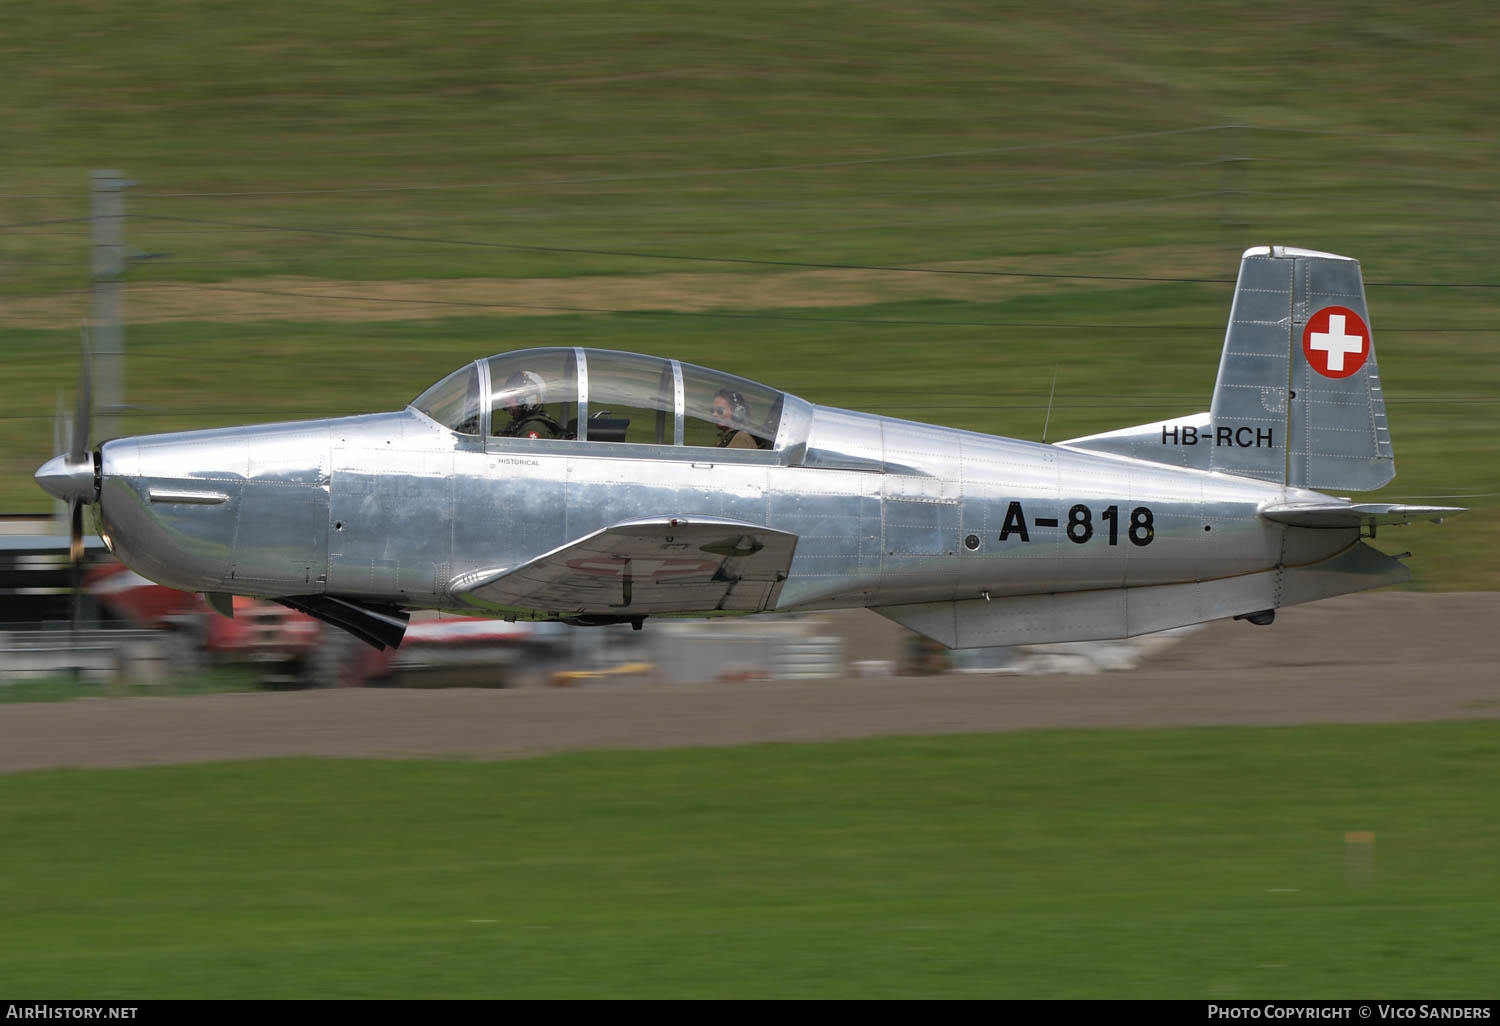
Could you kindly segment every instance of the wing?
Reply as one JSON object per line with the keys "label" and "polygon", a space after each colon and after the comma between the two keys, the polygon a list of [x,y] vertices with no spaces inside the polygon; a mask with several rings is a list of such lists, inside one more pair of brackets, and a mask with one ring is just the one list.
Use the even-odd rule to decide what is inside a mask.
{"label": "wing", "polygon": [[1465,512],[1466,508],[1452,507],[1401,505],[1382,503],[1279,503],[1261,507],[1259,515],[1271,521],[1299,527],[1316,528],[1350,528],[1368,526],[1408,524],[1418,519],[1441,522],[1443,518]]}
{"label": "wing", "polygon": [[796,550],[797,535],[759,525],[711,516],[638,518],[613,525],[515,567],[478,571],[456,577],[448,589],[457,599],[475,606],[549,613],[630,616],[685,612],[759,612],[774,606]]}

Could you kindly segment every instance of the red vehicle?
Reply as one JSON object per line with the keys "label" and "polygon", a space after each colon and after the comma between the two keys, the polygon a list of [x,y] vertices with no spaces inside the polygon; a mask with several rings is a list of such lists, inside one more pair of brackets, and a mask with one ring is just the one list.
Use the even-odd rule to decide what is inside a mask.
{"label": "red vehicle", "polygon": [[376,650],[315,619],[270,601],[234,596],[232,620],[213,611],[199,594],[180,591],[151,582],[117,562],[87,571],[84,587],[107,612],[136,626],[170,631],[173,672],[189,672],[209,663],[248,663],[262,666],[265,684],[287,686],[352,686],[392,682],[420,686],[526,686],[546,679],[565,628],[555,624],[515,624],[483,618],[449,617],[420,613],[412,620],[400,649]]}
{"label": "red vehicle", "polygon": [[315,684],[333,668],[320,658],[325,630],[321,622],[277,604],[239,596],[233,597],[234,619],[215,614],[199,594],[180,591],[153,583],[118,563],[95,568],[85,575],[84,587],[107,612],[136,626],[171,631],[170,659],[175,672],[189,672],[207,663],[250,663],[264,666],[264,681],[269,684]]}

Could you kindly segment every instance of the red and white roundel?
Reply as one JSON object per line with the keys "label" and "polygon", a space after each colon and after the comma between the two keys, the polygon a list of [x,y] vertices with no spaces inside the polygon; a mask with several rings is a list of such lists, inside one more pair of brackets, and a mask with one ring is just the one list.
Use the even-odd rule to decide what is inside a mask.
{"label": "red and white roundel", "polygon": [[1308,363],[1321,375],[1332,378],[1343,378],[1353,375],[1363,366],[1371,350],[1370,335],[1368,328],[1360,316],[1351,309],[1341,306],[1329,306],[1319,310],[1310,318],[1303,332],[1302,348]]}

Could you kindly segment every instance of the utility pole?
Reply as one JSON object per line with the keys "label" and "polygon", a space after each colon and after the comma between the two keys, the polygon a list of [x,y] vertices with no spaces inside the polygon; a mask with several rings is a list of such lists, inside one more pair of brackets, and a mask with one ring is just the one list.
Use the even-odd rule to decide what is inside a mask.
{"label": "utility pole", "polygon": [[116,437],[120,432],[120,417],[124,408],[125,345],[123,313],[126,261],[124,234],[124,191],[130,184],[118,170],[96,170],[91,174],[92,192],[91,219],[93,251],[91,268],[92,286],[90,342],[97,416],[93,433],[98,440]]}

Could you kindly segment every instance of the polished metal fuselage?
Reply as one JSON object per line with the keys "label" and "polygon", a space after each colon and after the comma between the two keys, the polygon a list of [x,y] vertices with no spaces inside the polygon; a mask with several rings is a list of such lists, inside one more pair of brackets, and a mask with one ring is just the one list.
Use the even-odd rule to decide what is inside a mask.
{"label": "polished metal fuselage", "polygon": [[[406,607],[453,608],[449,584],[464,574],[515,566],[613,524],[645,515],[713,516],[764,525],[797,535],[795,556],[777,610],[892,605],[1206,581],[1319,562],[1357,542],[1358,530],[1309,530],[1272,523],[1256,514],[1266,502],[1326,499],[1318,493],[1230,475],[926,425],[813,405],[789,396],[774,451],[461,436],[416,411],[119,439],[103,445],[100,529],[121,559],[148,578],[184,590],[270,596],[327,594]],[[495,609],[497,615],[534,615],[532,611]]]}

